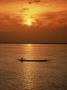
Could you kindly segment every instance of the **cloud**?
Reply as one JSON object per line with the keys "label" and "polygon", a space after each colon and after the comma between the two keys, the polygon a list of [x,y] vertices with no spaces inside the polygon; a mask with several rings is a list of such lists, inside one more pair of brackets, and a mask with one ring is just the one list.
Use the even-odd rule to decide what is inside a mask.
{"label": "cloud", "polygon": [[51,43],[49,42],[56,43],[67,43],[67,11],[61,11],[59,12],[53,12],[42,14],[38,17],[41,17],[37,19],[38,26],[37,24],[37,26],[30,27],[32,28],[26,26],[22,24],[21,23],[21,17],[17,15],[12,15],[1,13],[0,14],[0,41],[3,42],[8,42],[23,43],[40,43],[38,42],[43,43]]}
{"label": "cloud", "polygon": [[[66,2],[66,0],[40,0],[41,2],[45,1],[43,2]],[[19,1],[17,0],[0,0],[0,2],[5,1],[5,2],[10,1],[8,2],[14,1],[12,2]],[[18,0],[20,1],[30,1],[32,0]],[[38,0],[33,0],[33,2],[36,2]]]}
{"label": "cloud", "polygon": [[[44,14],[40,14],[38,18],[36,20],[37,26],[40,27],[46,28],[46,26],[49,30],[51,28],[55,29],[53,28],[58,28],[63,26],[67,26],[67,11],[62,11],[58,12],[49,12]],[[16,27],[23,29],[25,26],[21,23],[23,23],[23,16],[22,14],[22,19],[20,15],[12,15],[1,13],[0,14],[0,31],[3,30],[14,30],[18,28]],[[35,26],[33,23],[33,28]]]}
{"label": "cloud", "polygon": [[18,16],[14,16],[2,13],[0,13],[0,31],[13,31],[14,29],[14,31],[20,28],[21,27],[20,22],[20,17],[18,20]]}
{"label": "cloud", "polygon": [[58,12],[51,12],[43,14],[40,15],[40,19],[41,21],[40,22],[42,23],[43,27],[47,27],[50,28],[48,27],[53,28],[58,28],[63,26],[67,26],[67,11],[60,11]]}

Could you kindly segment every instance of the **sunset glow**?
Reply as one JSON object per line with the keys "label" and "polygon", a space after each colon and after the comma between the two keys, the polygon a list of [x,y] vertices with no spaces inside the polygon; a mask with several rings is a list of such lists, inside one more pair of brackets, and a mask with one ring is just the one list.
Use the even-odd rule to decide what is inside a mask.
{"label": "sunset glow", "polygon": [[25,21],[24,19],[23,24],[30,26],[33,24],[33,19],[29,18],[25,18]]}
{"label": "sunset glow", "polygon": [[62,43],[66,42],[67,38],[67,0],[0,0],[0,40],[1,38],[3,39],[2,42],[11,42],[9,41],[13,42],[26,43],[50,43],[50,42],[54,43],[54,42],[56,43],[61,42],[59,43],[64,42]]}
{"label": "sunset glow", "polygon": [[37,24],[37,19],[41,17],[39,16],[42,12],[43,13],[44,10],[42,6],[36,5],[27,5],[24,9],[23,7],[23,12],[20,12],[20,15],[22,20],[22,24],[24,24],[30,26],[36,24]]}

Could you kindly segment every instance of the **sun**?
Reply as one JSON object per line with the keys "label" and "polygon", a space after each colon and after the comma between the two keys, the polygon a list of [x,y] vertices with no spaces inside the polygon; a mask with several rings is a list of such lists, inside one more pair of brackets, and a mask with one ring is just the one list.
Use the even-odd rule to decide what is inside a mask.
{"label": "sun", "polygon": [[33,25],[32,24],[32,22],[27,22],[26,24],[29,26]]}
{"label": "sun", "polygon": [[29,26],[34,26],[38,25],[38,22],[37,22],[40,17],[40,13],[44,12],[43,11],[43,8],[39,5],[35,5],[37,4],[33,5],[35,4],[29,5],[31,4],[27,5],[23,8],[23,12],[21,14],[21,21],[22,19],[21,23],[24,25]]}
{"label": "sun", "polygon": [[24,24],[28,26],[31,26],[33,23],[33,19],[28,18],[24,20]]}

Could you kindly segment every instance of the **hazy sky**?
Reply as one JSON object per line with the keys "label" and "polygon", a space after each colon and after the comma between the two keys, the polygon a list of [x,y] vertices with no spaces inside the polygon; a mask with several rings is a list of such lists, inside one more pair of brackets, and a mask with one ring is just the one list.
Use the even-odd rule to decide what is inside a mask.
{"label": "hazy sky", "polygon": [[0,42],[5,42],[22,43],[67,43],[67,1],[65,0],[0,0]]}

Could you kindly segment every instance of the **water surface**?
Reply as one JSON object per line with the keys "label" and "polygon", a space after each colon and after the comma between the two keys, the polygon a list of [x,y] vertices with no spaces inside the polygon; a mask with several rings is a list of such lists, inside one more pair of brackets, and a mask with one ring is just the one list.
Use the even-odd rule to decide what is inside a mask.
{"label": "water surface", "polygon": [[[67,90],[67,45],[65,44],[0,44],[0,90]],[[16,60],[17,58],[21,58],[19,57],[23,57],[28,60],[33,60],[31,59],[40,60],[46,59],[49,61],[47,62],[24,62],[22,63]]]}

